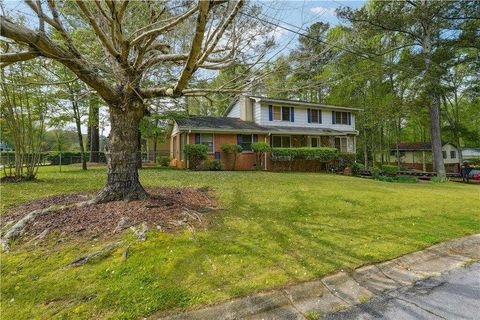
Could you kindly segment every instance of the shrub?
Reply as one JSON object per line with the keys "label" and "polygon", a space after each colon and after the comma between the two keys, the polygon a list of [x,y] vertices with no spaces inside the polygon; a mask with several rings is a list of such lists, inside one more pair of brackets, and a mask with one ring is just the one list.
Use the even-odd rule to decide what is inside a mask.
{"label": "shrub", "polygon": [[353,167],[354,163],[355,165],[356,158],[356,154],[352,153],[345,153],[341,152],[338,156],[339,163],[341,167]]}
{"label": "shrub", "polygon": [[315,148],[306,147],[302,148],[271,148],[272,157],[277,160],[292,160],[296,159],[317,160],[324,162],[332,161],[338,159],[339,154],[336,148],[321,147]]}
{"label": "shrub", "polygon": [[388,182],[407,183],[414,183],[419,181],[416,178],[412,177],[405,177],[387,176],[378,176],[374,178],[379,181]]}
{"label": "shrub", "polygon": [[363,171],[365,167],[364,166],[363,164],[359,163],[353,163],[352,168],[352,175],[356,176],[360,175],[361,171]]}
{"label": "shrub", "polygon": [[206,145],[202,144],[187,144],[189,145],[185,145],[185,153],[187,157],[188,157],[190,162],[191,168],[195,170],[198,169],[202,161],[206,160],[207,158],[208,147]]}
{"label": "shrub", "polygon": [[157,159],[156,158],[158,164],[163,167],[168,167],[170,163],[170,159],[169,156],[158,156]]}
{"label": "shrub", "polygon": [[383,165],[382,168],[383,173],[389,176],[396,176],[398,172],[398,166],[394,165]]}
{"label": "shrub", "polygon": [[376,167],[371,167],[370,170],[371,173],[374,178],[378,178],[380,175],[380,169]]}
{"label": "shrub", "polygon": [[256,156],[256,168],[259,169],[263,167],[263,161],[265,153],[269,152],[271,149],[269,145],[267,143],[263,142],[255,142],[251,144],[252,151],[254,151]]}
{"label": "shrub", "polygon": [[208,160],[206,163],[206,169],[210,171],[219,171],[223,170],[223,166],[221,162],[218,160]]}
{"label": "shrub", "polygon": [[222,144],[221,147],[221,149],[226,155],[232,163],[232,170],[235,170],[237,157],[238,153],[240,153],[242,151],[242,147],[240,145],[236,144]]}

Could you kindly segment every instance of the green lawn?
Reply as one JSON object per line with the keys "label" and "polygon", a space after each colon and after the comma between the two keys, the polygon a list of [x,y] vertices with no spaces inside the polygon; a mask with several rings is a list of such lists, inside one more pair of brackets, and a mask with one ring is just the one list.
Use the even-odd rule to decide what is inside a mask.
{"label": "green lawn", "polygon": [[[68,262],[101,246],[97,243],[79,246],[74,243],[52,244],[27,252],[16,249],[2,256],[1,275],[2,319],[137,318],[160,310],[193,307],[251,293],[256,291],[323,276],[339,269],[350,269],[368,263],[392,258],[447,239],[480,232],[480,187],[454,183],[437,184],[433,183],[399,184],[325,174],[303,173],[231,172],[193,172],[158,169],[145,169],[140,172],[144,186],[208,186],[214,189],[225,211],[218,214],[214,224],[206,231],[197,231],[196,240],[190,240],[188,233],[168,234],[151,231],[147,242],[139,242],[127,231],[124,241],[131,245],[129,259],[122,261],[123,247],[105,259],[76,268],[63,268]],[[102,186],[105,176],[105,168],[96,168],[83,172],[78,168],[64,167],[61,174],[56,166],[40,169],[38,182],[2,185],[2,205],[7,207],[20,202],[55,194],[97,189]]]}

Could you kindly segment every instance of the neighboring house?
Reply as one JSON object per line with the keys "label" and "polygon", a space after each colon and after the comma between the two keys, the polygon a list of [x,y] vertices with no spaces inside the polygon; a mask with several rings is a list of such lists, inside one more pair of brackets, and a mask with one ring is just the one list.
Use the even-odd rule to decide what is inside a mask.
{"label": "neighboring house", "polygon": [[480,160],[480,148],[463,148],[462,151],[462,156],[463,160]]}
{"label": "neighboring house", "polygon": [[[426,172],[430,172],[434,171],[433,165],[432,148],[431,143],[425,142],[407,142],[398,144],[398,150],[400,154],[400,162],[402,167],[412,169],[420,170]],[[458,173],[460,167],[459,154],[460,150],[456,145],[446,142],[442,142],[442,152],[445,165],[446,171],[450,173]],[[392,145],[390,151],[391,158],[396,159],[397,145]],[[396,160],[390,164],[398,165],[397,164]]]}
{"label": "neighboring house", "polygon": [[[273,147],[335,147],[343,152],[356,153],[356,137],[359,133],[355,129],[355,114],[359,109],[327,105],[294,100],[276,99],[254,96],[242,96],[226,110],[223,117],[201,116],[191,116],[187,118],[175,120],[172,132],[170,146],[171,164],[179,168],[188,168],[189,164],[183,151],[186,144],[204,144],[208,146],[209,159],[219,159],[228,167],[225,156],[221,150],[221,144],[240,144],[243,150],[237,159],[236,169],[241,170],[252,170],[255,166],[255,156],[251,149],[251,143],[257,141],[263,141]],[[265,161],[266,171],[270,168],[270,161]]]}

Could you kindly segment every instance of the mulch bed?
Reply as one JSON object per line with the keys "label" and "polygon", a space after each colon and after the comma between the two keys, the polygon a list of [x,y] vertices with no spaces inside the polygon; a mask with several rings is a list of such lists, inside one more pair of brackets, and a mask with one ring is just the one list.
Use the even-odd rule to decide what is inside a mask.
{"label": "mulch bed", "polygon": [[[217,209],[217,201],[212,197],[212,193],[207,189],[179,188],[156,188],[147,190],[151,196],[150,199],[139,201],[119,201],[90,205],[79,208],[72,208],[53,212],[36,218],[34,222],[28,225],[22,238],[25,241],[35,238],[47,229],[49,234],[55,234],[61,238],[97,238],[119,234],[124,230],[143,223],[147,223],[149,230],[154,229],[166,232],[172,232],[180,228],[187,226],[191,228],[203,228],[208,222],[205,212]],[[15,222],[33,210],[46,208],[55,205],[63,205],[87,200],[95,194],[77,193],[76,194],[52,196],[39,200],[30,202],[8,210],[2,217],[1,228],[10,223]]]}

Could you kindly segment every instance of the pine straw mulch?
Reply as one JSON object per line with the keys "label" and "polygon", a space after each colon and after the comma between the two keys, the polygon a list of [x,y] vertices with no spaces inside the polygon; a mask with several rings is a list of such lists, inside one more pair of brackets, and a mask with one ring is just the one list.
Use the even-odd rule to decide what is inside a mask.
{"label": "pine straw mulch", "polygon": [[[43,233],[54,234],[63,239],[69,238],[80,239],[92,239],[119,234],[130,227],[146,223],[149,230],[154,229],[166,232],[173,232],[186,226],[190,228],[203,228],[208,224],[209,220],[205,214],[210,211],[218,209],[217,203],[209,189],[202,188],[198,189],[188,188],[165,188],[146,189],[151,196],[148,200],[124,202],[126,201],[119,201],[90,205],[79,208],[73,208],[56,211],[37,217],[33,222],[28,224],[22,237],[22,242],[34,239]],[[40,200],[32,201],[10,209],[2,217],[0,227],[4,230],[33,210],[46,208],[55,205],[64,205],[87,200],[95,194],[81,193],[51,196]]]}

